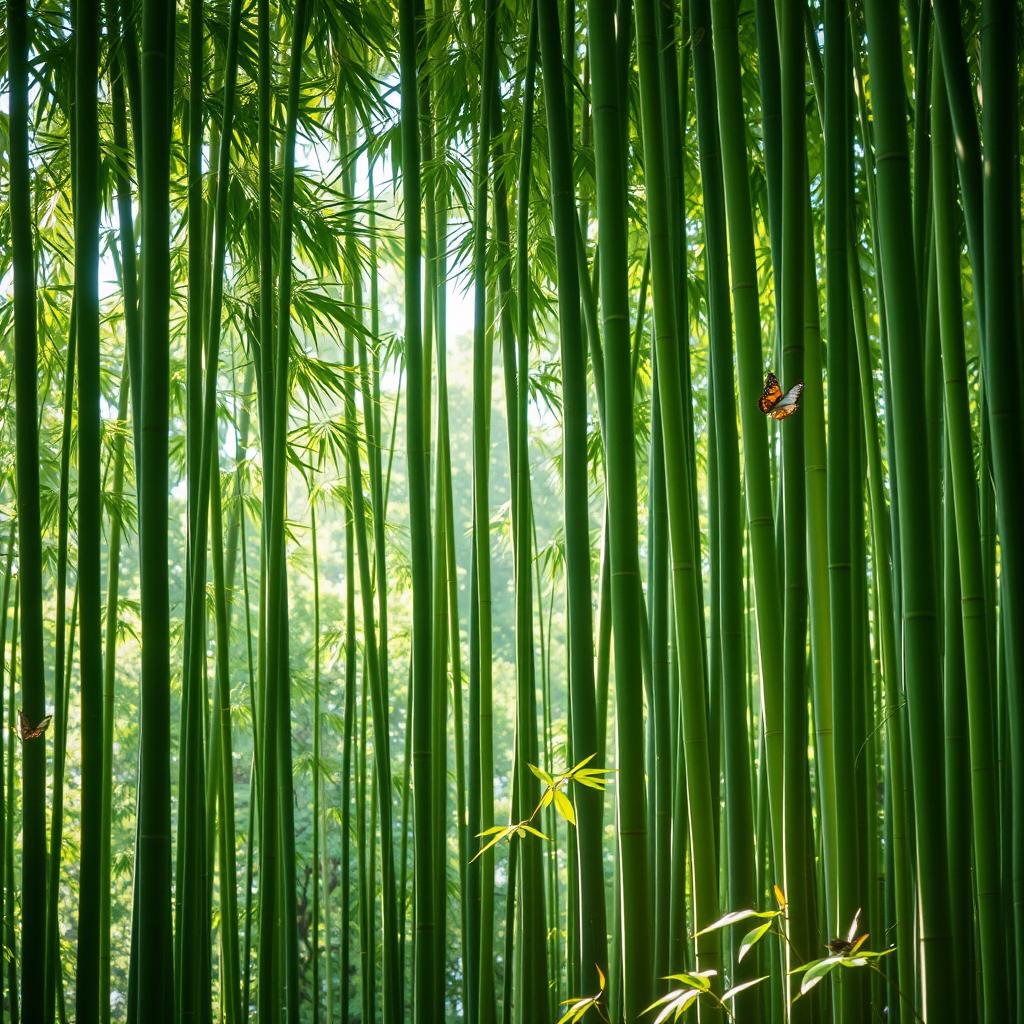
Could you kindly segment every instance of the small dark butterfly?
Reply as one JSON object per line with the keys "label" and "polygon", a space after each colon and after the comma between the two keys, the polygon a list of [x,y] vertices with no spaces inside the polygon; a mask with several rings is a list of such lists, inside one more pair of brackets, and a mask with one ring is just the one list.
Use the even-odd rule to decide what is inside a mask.
{"label": "small dark butterfly", "polygon": [[853,943],[841,938],[836,938],[826,943],[826,947],[832,955],[844,956],[850,953],[853,948]]}
{"label": "small dark butterfly", "polygon": [[781,420],[787,417],[797,410],[804,390],[804,382],[799,382],[784,393],[776,376],[770,370],[767,374],[764,389],[758,402],[759,410],[777,420]]}
{"label": "small dark butterfly", "polygon": [[22,742],[38,738],[44,734],[52,718],[52,715],[47,715],[42,718],[38,724],[31,726],[22,709],[19,709],[19,730]]}
{"label": "small dark butterfly", "polygon": [[859,908],[852,922],[846,938],[835,938],[826,943],[826,947],[833,956],[847,957],[853,955],[861,947],[868,937],[868,933],[857,935],[860,912]]}

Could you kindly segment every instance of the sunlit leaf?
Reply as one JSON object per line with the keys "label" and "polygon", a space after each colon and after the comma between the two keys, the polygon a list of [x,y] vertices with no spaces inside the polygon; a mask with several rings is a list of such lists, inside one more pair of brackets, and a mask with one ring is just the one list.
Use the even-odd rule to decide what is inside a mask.
{"label": "sunlit leaf", "polygon": [[841,963],[842,957],[832,956],[817,961],[806,967],[800,989],[800,995],[804,995],[812,989],[837,966]]}
{"label": "sunlit leaf", "polygon": [[724,928],[742,921],[752,918],[773,919],[779,916],[780,911],[759,911],[752,909],[744,909],[728,913],[711,924],[696,932],[693,937],[698,937],[718,929]]}
{"label": "sunlit leaf", "polygon": [[552,790],[554,798],[555,806],[559,814],[568,822],[573,825],[576,825],[575,813],[572,804],[563,792],[557,790]]}
{"label": "sunlit leaf", "polygon": [[572,776],[578,773],[582,769],[596,756],[596,752],[586,757],[571,768],[567,775]]}
{"label": "sunlit leaf", "polygon": [[767,932],[771,928],[772,922],[768,921],[753,928],[742,938],[737,958],[740,963],[747,954],[754,946]]}
{"label": "sunlit leaf", "polygon": [[734,999],[738,994],[757,985],[766,980],[770,976],[766,975],[739,984],[730,988],[723,994],[721,998],[723,1002]]}
{"label": "sunlit leaf", "polygon": [[705,992],[710,990],[710,979],[718,973],[714,969],[691,973],[683,972],[667,976],[666,980],[678,981],[684,984]]}

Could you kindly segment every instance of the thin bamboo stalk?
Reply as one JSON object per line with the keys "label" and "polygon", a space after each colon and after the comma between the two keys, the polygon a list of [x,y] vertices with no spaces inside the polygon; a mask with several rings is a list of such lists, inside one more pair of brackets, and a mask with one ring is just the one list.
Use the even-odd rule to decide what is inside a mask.
{"label": "thin bamboo stalk", "polygon": [[[494,825],[493,783],[492,634],[491,549],[489,495],[491,374],[493,339],[489,328],[486,253],[488,230],[488,178],[492,123],[495,112],[492,81],[496,83],[497,5],[492,1],[483,8],[481,25],[483,57],[474,185],[474,224],[473,281],[474,291],[472,388],[473,392],[472,527],[475,586],[471,641],[476,659],[476,675],[478,730],[479,813],[477,833]],[[482,1024],[494,1022],[495,994],[489,966],[493,958],[494,855],[491,850],[480,856],[480,920],[476,1019]]]}
{"label": "thin bamboo stalk", "polygon": [[962,626],[965,698],[970,758],[970,800],[978,914],[979,956],[985,1014],[1000,1018],[1008,1015],[1001,925],[1002,885],[998,863],[998,848],[990,839],[998,832],[998,817],[992,683],[989,674],[982,549],[964,344],[956,203],[952,165],[952,142],[949,113],[943,101],[944,71],[941,65],[935,68],[932,92],[932,151],[933,217],[944,385],[944,414],[949,470],[945,499],[954,509],[955,549],[959,578],[956,582]]}
{"label": "thin bamboo stalk", "polygon": [[[1004,0],[986,0],[981,9],[981,86],[986,99],[982,112],[983,156],[984,269],[983,285],[984,305],[984,332],[981,350],[987,413],[991,428],[991,450],[1000,551],[1000,600],[1006,656],[1007,712],[1010,753],[1010,814],[1013,828],[1011,870],[1014,942],[1017,962],[1024,947],[1024,771],[1024,708],[1018,686],[1012,682],[1021,678],[1024,662],[1024,551],[1019,524],[1024,513],[1024,493],[1017,468],[1024,459],[1024,422],[1013,397],[1024,380],[1024,361],[1021,357],[1022,308],[1020,266],[1020,108],[1016,94],[1018,55],[1015,5]],[[1024,986],[1017,985],[1016,1011],[1018,1022],[1024,1021]]]}
{"label": "thin bamboo stalk", "polygon": [[112,896],[111,889],[111,818],[113,787],[114,703],[116,679],[116,659],[121,546],[123,534],[121,508],[124,497],[124,481],[129,385],[126,353],[123,363],[116,428],[119,432],[114,440],[112,455],[111,508],[108,538],[108,562],[103,675],[103,723],[102,746],[103,770],[100,870],[101,895],[100,914],[100,995],[99,1006],[101,1021],[110,1021],[110,986],[111,970],[110,931]]}
{"label": "thin bamboo stalk", "polygon": [[[748,763],[749,752],[742,625],[742,531],[739,454],[732,362],[732,337],[729,305],[726,212],[722,178],[709,4],[704,0],[691,8],[691,26],[704,29],[699,43],[694,46],[694,72],[706,243],[705,272],[708,283],[712,392],[709,402],[714,412],[709,429],[714,429],[716,470],[708,484],[714,488],[714,500],[709,492],[709,508],[714,510],[718,535],[718,598],[713,607],[718,623],[713,640],[721,662],[725,743],[727,906],[750,907],[755,901],[755,882],[752,804]],[[757,1014],[757,993],[752,992],[735,1007],[744,1017]],[[732,954],[734,972],[740,937],[737,933]]]}
{"label": "thin bamboo stalk", "polygon": [[[695,550],[689,474],[667,469],[666,478],[672,564],[672,587],[676,639],[680,650],[687,652],[688,661],[680,664],[680,695],[686,775],[694,911],[693,920],[699,929],[718,915],[718,874],[714,823],[718,810],[712,806],[704,659],[693,654],[703,648],[702,602],[698,594],[699,552]],[[664,154],[660,129],[663,105],[655,60],[655,31],[653,2],[644,0],[635,8],[645,166],[647,170],[647,215],[651,254],[656,348],[659,367],[659,394],[664,425],[666,467],[687,466],[687,458],[692,459],[692,435],[688,438],[680,388],[680,326],[675,305]],[[720,933],[716,931],[704,935],[697,943],[698,961],[702,969],[720,969]],[[629,1021],[644,1009],[644,989],[631,994],[627,985],[624,1010]]]}
{"label": "thin bamboo stalk", "polygon": [[[426,465],[428,440],[424,433],[424,412],[427,390],[423,344],[421,298],[422,191],[421,187],[418,64],[419,11],[414,0],[402,0],[399,10],[402,152],[405,248],[405,315],[407,452],[413,575],[413,753],[415,818],[414,851],[416,874],[416,927],[422,939],[415,947],[414,1021],[426,1022],[434,1012],[434,993],[438,979],[431,931],[435,924],[429,880],[433,878],[431,836],[432,809],[430,784],[432,751],[430,717],[432,680],[429,495]],[[397,1022],[396,1007],[384,1019]],[[394,995],[398,988],[389,981],[388,987]],[[390,787],[381,785],[382,793],[390,793]]]}
{"label": "thin bamboo stalk", "polygon": [[141,183],[143,336],[142,343],[139,479],[142,648],[137,876],[140,903],[133,930],[137,932],[137,976],[147,981],[137,989],[137,1020],[169,1023],[174,1017],[174,992],[171,905],[170,721],[168,570],[168,482],[169,244],[170,76],[173,63],[173,3],[155,2],[145,4],[142,21],[142,148],[145,154]]}
{"label": "thin bamboo stalk", "polygon": [[[41,721],[45,711],[45,693],[39,439],[35,267],[34,262],[29,157],[28,18],[25,0],[17,0],[7,8],[9,99],[11,258],[13,263],[17,510],[22,643],[22,711],[33,725]],[[44,1008],[45,936],[47,913],[46,890],[46,745],[39,739],[22,745],[22,874],[20,900],[23,911],[22,929],[21,1002],[27,1020],[42,1019]],[[8,798],[13,807],[13,791]]]}
{"label": "thin bamboo stalk", "polygon": [[[748,166],[743,140],[744,136],[736,14],[731,3],[713,0],[711,8],[722,155],[735,327],[737,371],[740,396],[746,396],[740,404],[748,542],[751,551],[761,686],[761,726],[765,734],[768,790],[772,843],[777,865],[781,866],[783,778],[782,745],[782,674],[779,659],[772,653],[782,631],[781,598],[772,506],[769,452],[765,423],[750,396],[760,393],[763,368]],[[779,152],[778,126],[766,111],[766,151]],[[772,231],[773,240],[781,233]]]}
{"label": "thin bamboo stalk", "polygon": [[91,0],[77,5],[75,31],[76,164],[77,198],[75,209],[75,280],[78,371],[78,575],[80,591],[80,640],[82,727],[82,763],[81,832],[76,965],[76,1019],[88,1024],[97,1020],[99,1011],[100,846],[101,842],[102,704],[100,442],[100,340],[98,283],[100,202],[98,185],[99,153],[97,82],[99,71],[99,5]]}

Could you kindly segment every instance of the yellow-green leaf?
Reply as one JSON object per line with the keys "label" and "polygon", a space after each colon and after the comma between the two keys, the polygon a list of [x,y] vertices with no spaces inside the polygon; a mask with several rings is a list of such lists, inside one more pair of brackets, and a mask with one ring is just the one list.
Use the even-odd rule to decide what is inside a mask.
{"label": "yellow-green leaf", "polygon": [[738,962],[742,961],[746,955],[771,927],[772,922],[768,921],[750,930],[743,938],[740,945],[738,956]]}
{"label": "yellow-green leaf", "polygon": [[558,812],[565,820],[574,825],[576,824],[575,814],[572,804],[562,791],[553,790],[555,806]]}

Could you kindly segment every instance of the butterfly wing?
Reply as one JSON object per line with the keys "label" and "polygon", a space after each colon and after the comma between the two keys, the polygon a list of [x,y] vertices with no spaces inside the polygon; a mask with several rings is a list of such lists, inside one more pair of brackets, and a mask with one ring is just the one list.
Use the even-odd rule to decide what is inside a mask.
{"label": "butterfly wing", "polygon": [[23,741],[26,741],[38,738],[44,734],[52,718],[52,715],[46,715],[36,726],[30,726],[28,721],[23,712],[19,710],[19,730]]}
{"label": "butterfly wing", "polygon": [[758,401],[758,405],[761,412],[767,414],[773,409],[782,397],[783,393],[777,377],[773,373],[769,371],[766,376],[765,385],[761,396]]}
{"label": "butterfly wing", "polygon": [[773,419],[782,420],[796,411],[800,402],[804,388],[803,382],[798,382],[767,411]]}

